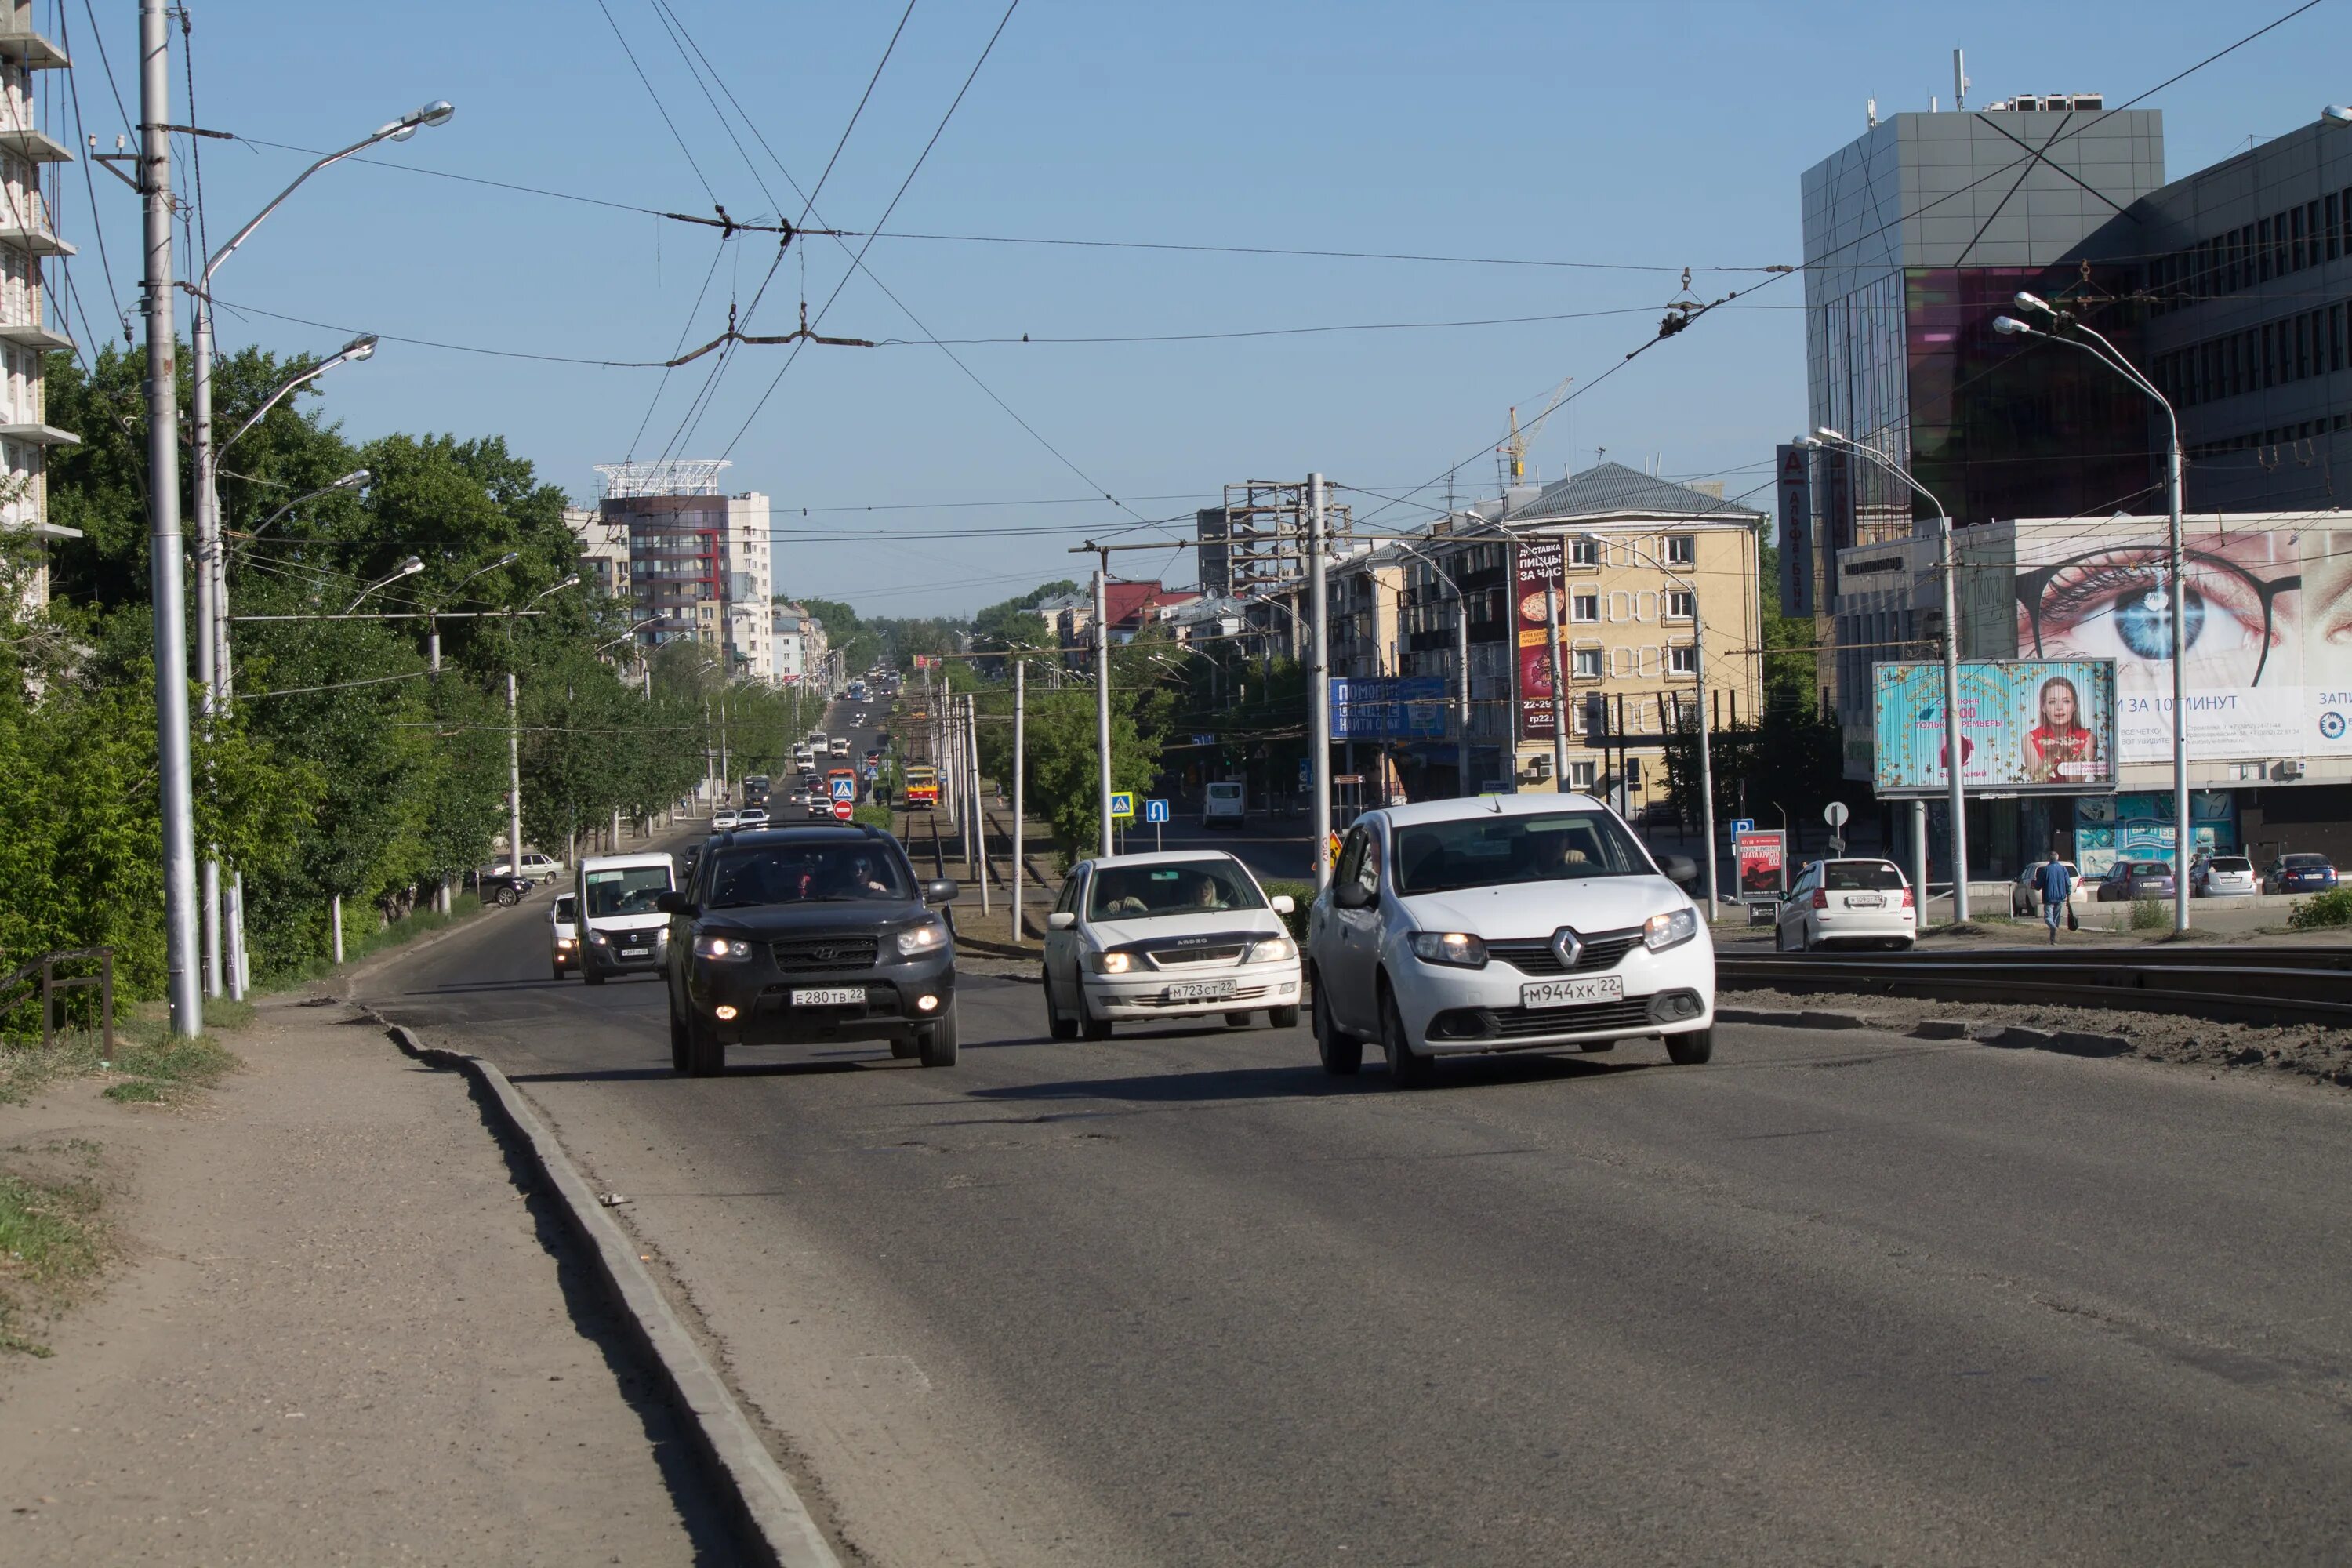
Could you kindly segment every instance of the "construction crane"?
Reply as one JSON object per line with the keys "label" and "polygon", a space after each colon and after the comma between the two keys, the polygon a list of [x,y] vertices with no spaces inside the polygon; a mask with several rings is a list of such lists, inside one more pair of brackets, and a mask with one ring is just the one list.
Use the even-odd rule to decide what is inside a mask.
{"label": "construction crane", "polygon": [[1497,448],[1498,456],[1505,459],[1498,476],[1507,490],[1528,482],[1527,453],[1530,446],[1552,413],[1559,407],[1574,377],[1570,375],[1559,383],[1546,400],[1542,412],[1523,430],[1518,423],[1516,405],[1509,411],[1510,433],[1505,444]]}

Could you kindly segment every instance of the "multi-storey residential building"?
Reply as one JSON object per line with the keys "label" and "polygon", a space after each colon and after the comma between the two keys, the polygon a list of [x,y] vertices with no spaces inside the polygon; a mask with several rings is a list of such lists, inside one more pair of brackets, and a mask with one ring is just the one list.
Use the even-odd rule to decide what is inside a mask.
{"label": "multi-storey residential building", "polygon": [[656,619],[638,637],[654,645],[688,637],[723,650],[734,672],[748,679],[773,679],[772,574],[769,499],[757,492],[724,496],[716,482],[725,460],[677,460],[597,466],[607,484],[598,510],[606,527],[625,531],[629,545],[628,579],[640,617]]}
{"label": "multi-storey residential building", "polygon": [[827,643],[822,624],[803,605],[779,601],[773,606],[772,614],[772,674],[778,684],[799,684],[822,679]]}
{"label": "multi-storey residential building", "polygon": [[45,457],[51,447],[77,442],[79,437],[47,424],[42,360],[47,353],[72,346],[69,337],[47,324],[44,260],[75,253],[55,232],[42,171],[72,159],[73,153],[41,131],[37,122],[34,72],[69,66],[66,55],[34,28],[31,0],[0,0],[0,186],[5,186],[5,210],[0,213],[0,537],[9,543],[5,568],[23,609],[36,612],[48,602],[46,540],[79,537],[79,532],[48,521]]}
{"label": "multi-storey residential building", "polygon": [[605,597],[632,599],[629,533],[625,521],[607,520],[600,509],[566,507],[563,519],[579,542],[581,563]]}

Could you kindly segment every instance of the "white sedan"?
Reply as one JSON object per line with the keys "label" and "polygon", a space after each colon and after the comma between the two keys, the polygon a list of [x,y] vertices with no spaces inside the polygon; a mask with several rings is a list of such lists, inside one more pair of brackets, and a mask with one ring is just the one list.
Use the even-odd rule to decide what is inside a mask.
{"label": "white sedan", "polygon": [[1622,1037],[1661,1037],[1673,1062],[1694,1065],[1711,1058],[1716,974],[1712,940],[1695,903],[1677,885],[1696,875],[1688,859],[1672,857],[1663,871],[1607,805],[1578,794],[1444,800],[1367,813],[1349,832],[1330,886],[1311,908],[1307,945],[1317,1041],[1325,1070],[1339,1076],[1359,1071],[1366,1040],[1379,1043],[1398,1088],[1425,1081],[1435,1056],[1526,1050],[1606,1050]]}
{"label": "white sedan", "polygon": [[1894,862],[1874,858],[1842,858],[1807,864],[1780,908],[1776,928],[1776,949],[1810,951],[1839,942],[1907,950],[1914,945],[1917,932],[1917,911],[1910,886]]}
{"label": "white sedan", "polygon": [[1261,1009],[1276,1027],[1297,1024],[1303,986],[1299,955],[1282,918],[1294,908],[1288,896],[1267,897],[1246,867],[1228,854],[1195,851],[1106,857],[1074,866],[1048,922],[1042,973],[1049,1032],[1057,1039],[1108,1039],[1115,1023],[1221,1016],[1228,1025],[1245,1026]]}

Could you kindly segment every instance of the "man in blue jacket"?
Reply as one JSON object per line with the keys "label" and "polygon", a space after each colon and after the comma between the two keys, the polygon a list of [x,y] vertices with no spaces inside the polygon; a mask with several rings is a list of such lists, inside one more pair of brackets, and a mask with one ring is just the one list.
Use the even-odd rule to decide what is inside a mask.
{"label": "man in blue jacket", "polygon": [[2065,916],[2074,879],[2053,847],[2035,877],[2034,885],[2042,899],[2043,918],[2050,932],[2049,942],[2054,945],[2061,924]]}

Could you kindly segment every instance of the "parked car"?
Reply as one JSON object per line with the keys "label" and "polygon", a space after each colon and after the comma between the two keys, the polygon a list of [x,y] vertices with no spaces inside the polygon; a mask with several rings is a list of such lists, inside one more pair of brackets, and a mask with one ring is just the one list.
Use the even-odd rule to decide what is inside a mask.
{"label": "parked car", "polygon": [[1267,897],[1249,869],[1231,855],[1193,851],[1105,857],[1075,866],[1048,920],[1042,966],[1048,1030],[1056,1039],[1110,1037],[1114,1024],[1221,1016],[1227,1026],[1246,1026],[1262,1008],[1275,1027],[1295,1026],[1299,1018],[1303,980],[1298,952],[1282,918],[1295,908],[1288,896]]}
{"label": "parked car", "polygon": [[2132,901],[2144,899],[2169,899],[2176,895],[2175,873],[2168,861],[2134,861],[2118,859],[2096,884],[2095,901]]}
{"label": "parked car", "polygon": [[919,1058],[925,1067],[954,1066],[960,1054],[952,931],[936,908],[954,900],[953,880],[919,881],[898,840],[871,827],[843,826],[775,827],[709,841],[693,883],[657,900],[669,918],[666,979],[674,1068],[684,1075],[708,1077],[722,1073],[730,1046],[887,1040],[895,1057]]}
{"label": "parked car", "polygon": [[1706,921],[1680,886],[1697,876],[1690,859],[1673,856],[1662,868],[1604,804],[1580,794],[1450,799],[1369,811],[1349,828],[1332,882],[1309,910],[1307,959],[1316,1037],[1325,1071],[1340,1076],[1358,1071],[1365,1041],[1378,1041],[1399,1088],[1425,1081],[1436,1056],[1521,1050],[1607,1049],[1621,1038],[1661,1036],[1675,1063],[1703,1063],[1711,1058],[1716,957]]}
{"label": "parked car", "polygon": [[[2040,913],[2042,900],[2037,887],[2043,862],[2037,861],[2026,865],[2011,885],[2011,915],[2023,917]],[[2071,880],[2069,902],[2087,901],[2093,889],[2092,885],[2083,880],[2075,862],[2062,859]]]}
{"label": "parked car", "polygon": [[566,892],[556,896],[550,906],[551,963],[553,978],[560,981],[581,968],[576,910],[577,900],[575,893]]}
{"label": "parked car", "polygon": [[478,879],[478,896],[488,902],[493,902],[501,907],[515,907],[538,885],[530,877],[513,875],[499,868],[485,874]]}
{"label": "parked car", "polygon": [[2296,893],[2327,891],[2337,887],[2337,871],[2325,856],[2313,853],[2294,853],[2282,856],[2263,869],[2262,879],[2263,891],[2276,893]]}
{"label": "parked car", "polygon": [[739,823],[740,814],[736,809],[730,807],[718,807],[712,812],[710,826],[713,832],[726,831],[734,828]]}
{"label": "parked car", "polygon": [[2250,858],[2242,856],[2214,856],[2198,862],[2191,869],[2191,897],[2209,898],[2252,896],[2259,890],[2260,879]]}
{"label": "parked car", "polygon": [[[546,883],[555,881],[562,873],[563,868],[560,861],[541,853],[527,850],[521,856],[520,875],[530,883]],[[507,861],[499,860],[488,868],[488,876],[496,877],[516,874]]]}
{"label": "parked car", "polygon": [[1916,943],[1918,916],[1912,889],[1894,862],[1874,858],[1851,858],[1812,862],[1804,867],[1777,911],[1776,951],[1812,951],[1843,944],[1906,950]]}

